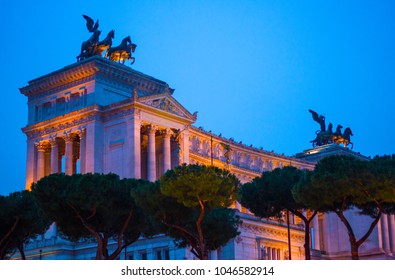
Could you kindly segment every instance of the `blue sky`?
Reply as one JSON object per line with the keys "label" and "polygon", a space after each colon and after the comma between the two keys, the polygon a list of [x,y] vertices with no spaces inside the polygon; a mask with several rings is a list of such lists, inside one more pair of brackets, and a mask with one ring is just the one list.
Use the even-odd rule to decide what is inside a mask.
{"label": "blue sky", "polygon": [[340,124],[353,130],[354,151],[370,156],[394,153],[395,133],[394,117],[395,93],[395,1],[177,1],[23,1],[4,2],[0,11],[1,40],[1,73],[2,97],[3,143],[0,147],[2,156],[0,170],[3,181],[0,195],[24,188],[26,139],[21,130],[27,123],[27,98],[18,92],[29,81],[75,62],[82,42],[89,39],[82,13],[99,20],[103,38],[111,29],[115,29],[114,45],[120,44],[121,39],[129,35],[136,46],[134,69],[167,82],[175,91],[173,96],[191,112],[199,111],[197,125],[249,145],[292,155],[311,147],[309,141],[314,139],[319,125],[313,121],[307,109],[312,109],[326,116],[327,123]]}

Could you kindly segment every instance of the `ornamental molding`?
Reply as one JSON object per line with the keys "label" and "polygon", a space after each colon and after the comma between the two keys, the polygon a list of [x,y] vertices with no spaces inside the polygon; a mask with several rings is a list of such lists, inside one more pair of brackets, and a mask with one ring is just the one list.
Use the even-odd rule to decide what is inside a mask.
{"label": "ornamental molding", "polygon": [[196,121],[196,117],[190,113],[167,92],[156,95],[143,97],[138,98],[138,103],[154,108],[158,109],[164,112],[179,116],[180,117],[188,119],[192,121]]}
{"label": "ornamental molding", "polygon": [[[248,224],[244,222],[243,222],[240,227],[241,229],[242,227],[243,231],[251,233],[255,235],[263,236],[267,238],[274,239],[281,239],[286,240],[288,237],[286,230],[283,231],[281,230],[272,229],[265,226],[265,227]],[[303,234],[298,235],[294,234],[291,233],[291,240],[295,242],[304,242],[304,238]]]}
{"label": "ornamental molding", "polygon": [[95,112],[90,114],[83,117],[55,125],[43,127],[35,128],[25,127],[23,130],[29,140],[41,139],[45,136],[50,135],[50,139],[53,134],[57,135],[60,132],[65,132],[69,130],[77,127],[77,129],[74,133],[80,132],[84,130],[85,126],[84,125],[92,121],[101,121],[101,117]]}
{"label": "ornamental molding", "polygon": [[[45,91],[46,92],[39,92],[33,95],[24,95],[28,96],[29,102],[34,101],[47,96],[64,91],[66,91],[70,89],[75,87],[82,86],[87,83],[94,80],[94,75],[86,77],[76,80],[69,82],[69,83],[57,86]],[[22,92],[21,88],[20,91]]]}
{"label": "ornamental molding", "polygon": [[[224,154],[224,150],[221,144],[225,144],[230,146],[230,164],[235,167],[241,169],[245,169],[257,172],[269,171],[276,167],[280,167],[290,165],[300,168],[313,169],[315,165],[315,163],[302,160],[292,157],[276,154],[272,152],[269,152],[239,143],[235,142],[232,138],[230,139],[225,138],[221,135],[216,135],[203,129],[204,128],[191,127],[190,142],[190,149],[194,152],[204,156],[207,152],[202,143],[213,140],[213,157],[218,160],[225,161]],[[211,152],[211,146],[210,148],[209,155]]]}
{"label": "ornamental molding", "polygon": [[169,88],[167,84],[164,82],[120,64],[101,57],[95,56],[73,64],[33,80],[29,81],[27,86],[20,88],[20,92],[31,99],[35,99],[48,94],[75,86],[82,83],[93,80],[103,81],[102,82],[131,90],[138,89],[141,95],[152,95],[164,92],[171,94],[175,91]]}
{"label": "ornamental molding", "polygon": [[128,106],[130,107],[125,108],[121,108],[109,111],[110,112],[105,112],[103,115],[103,121],[106,122],[117,119],[122,118],[126,117],[124,116],[132,115],[136,110],[132,107]]}
{"label": "ornamental molding", "polygon": [[93,63],[87,63],[79,65],[73,64],[69,66],[36,79],[28,82],[28,85],[20,89],[20,92],[26,96],[30,97],[35,96],[34,99],[40,97],[38,96],[47,95],[50,93],[75,86],[79,84],[93,79],[93,75],[99,70]]}

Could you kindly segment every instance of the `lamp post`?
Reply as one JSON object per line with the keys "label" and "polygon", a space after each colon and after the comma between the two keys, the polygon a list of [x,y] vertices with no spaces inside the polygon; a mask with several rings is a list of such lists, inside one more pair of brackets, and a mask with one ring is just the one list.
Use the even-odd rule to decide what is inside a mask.
{"label": "lamp post", "polygon": [[289,260],[292,260],[291,253],[291,243],[290,228],[289,210],[286,211],[287,218],[287,222],[288,238],[288,246],[289,256]]}
{"label": "lamp post", "polygon": [[213,166],[213,141],[212,132],[211,130],[209,131],[210,135],[210,142],[211,146],[210,150],[211,162],[211,166]]}

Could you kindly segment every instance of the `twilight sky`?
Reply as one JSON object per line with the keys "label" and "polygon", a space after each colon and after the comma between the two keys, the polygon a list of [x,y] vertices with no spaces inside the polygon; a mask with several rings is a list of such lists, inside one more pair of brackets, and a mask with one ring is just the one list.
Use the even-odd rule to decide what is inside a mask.
{"label": "twilight sky", "polygon": [[90,37],[82,13],[100,21],[101,40],[111,29],[115,29],[114,47],[129,34],[137,47],[135,53],[136,61],[132,68],[166,82],[175,90],[174,97],[192,113],[198,111],[198,120],[195,125],[243,143],[285,155],[292,155],[309,148],[319,126],[312,118],[308,108],[326,116],[327,123],[332,122],[334,127],[340,124],[353,130],[354,151],[370,156],[395,153],[395,1],[214,1],[134,1],[130,0],[104,1],[73,1],[16,0],[3,2],[0,10],[1,42],[1,65],[2,105],[0,116],[3,121],[3,143],[0,147],[2,156],[0,169],[2,181],[0,195],[23,189],[25,177],[26,137],[20,130],[27,124],[27,98],[18,92],[28,81],[49,73],[75,62],[82,42]]}

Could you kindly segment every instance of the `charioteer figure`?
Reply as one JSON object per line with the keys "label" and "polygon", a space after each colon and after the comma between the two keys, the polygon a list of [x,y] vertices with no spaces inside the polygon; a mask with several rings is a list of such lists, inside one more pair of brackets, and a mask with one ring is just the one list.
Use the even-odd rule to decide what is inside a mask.
{"label": "charioteer figure", "polygon": [[335,133],[332,132],[333,126],[330,122],[327,130],[326,128],[325,121],[325,117],[319,114],[312,110],[308,110],[312,115],[314,121],[316,121],[320,126],[320,130],[316,130],[316,138],[310,142],[312,143],[313,147],[325,145],[334,143],[337,144],[343,144],[345,148],[351,143],[351,149],[353,148],[353,144],[350,140],[350,136],[353,136],[351,129],[348,126],[343,133],[341,132],[342,126],[340,125],[337,126]]}
{"label": "charioteer figure", "polygon": [[134,64],[135,59],[132,55],[136,48],[136,44],[133,44],[129,36],[123,39],[120,45],[116,47],[112,48],[112,39],[114,39],[115,31],[111,30],[107,35],[105,39],[100,42],[99,37],[102,31],[98,30],[99,27],[99,22],[97,19],[95,23],[95,21],[87,15],[83,15],[83,17],[86,21],[86,25],[88,32],[93,33],[90,38],[82,43],[81,47],[81,51],[77,58],[77,62],[96,55],[103,56],[104,51],[105,53],[104,57],[116,62],[124,64],[126,60],[131,60],[131,64]]}

